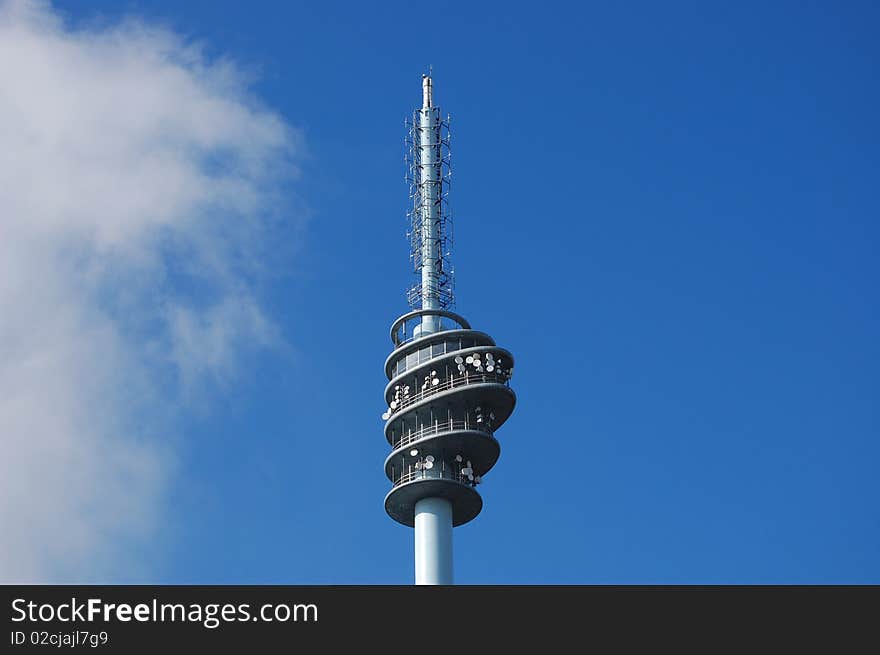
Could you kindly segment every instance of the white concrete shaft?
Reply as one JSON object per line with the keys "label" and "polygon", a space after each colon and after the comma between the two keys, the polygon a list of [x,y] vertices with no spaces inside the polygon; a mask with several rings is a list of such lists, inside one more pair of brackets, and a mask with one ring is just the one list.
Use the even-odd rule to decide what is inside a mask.
{"label": "white concrete shaft", "polygon": [[441,498],[424,498],[415,504],[415,585],[453,585],[452,530],[452,506],[449,500]]}

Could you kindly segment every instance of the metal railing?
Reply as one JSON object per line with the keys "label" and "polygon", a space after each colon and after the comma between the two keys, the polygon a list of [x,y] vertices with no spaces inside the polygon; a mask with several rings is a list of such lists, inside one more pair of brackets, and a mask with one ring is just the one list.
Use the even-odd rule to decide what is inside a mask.
{"label": "metal railing", "polygon": [[490,382],[508,385],[509,375],[502,373],[490,372],[473,372],[462,375],[449,377],[414,394],[404,396],[398,400],[397,408],[389,408],[392,416],[398,413],[407,407],[427,397],[449,389],[470,384],[485,383]]}
{"label": "metal railing", "polygon": [[396,479],[393,484],[393,488],[412,481],[422,479],[441,479],[454,481],[469,486],[474,486],[474,483],[465,476],[455,471],[448,469],[443,469],[435,466],[433,469],[416,469],[412,468]]}
{"label": "metal railing", "polygon": [[[413,333],[416,325],[421,324],[424,316],[432,316],[437,317],[436,321],[440,326],[442,331],[461,329],[470,330],[471,326],[465,318],[449,310],[435,309],[420,309],[408,313],[397,319],[391,328],[391,338],[396,348],[414,339]],[[451,321],[455,325],[450,325]]]}
{"label": "metal railing", "polygon": [[443,432],[458,430],[476,430],[491,435],[492,431],[485,422],[479,423],[467,417],[465,420],[455,419],[449,419],[442,421],[437,421],[418,430],[406,433],[397,440],[392,447],[393,450],[403,447],[426,436]]}

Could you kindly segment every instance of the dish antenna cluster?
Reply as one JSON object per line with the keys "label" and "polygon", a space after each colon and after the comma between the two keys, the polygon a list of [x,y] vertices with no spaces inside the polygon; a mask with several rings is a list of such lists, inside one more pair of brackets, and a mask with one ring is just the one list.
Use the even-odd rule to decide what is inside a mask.
{"label": "dish antenna cluster", "polygon": [[482,498],[475,488],[498,459],[501,449],[494,432],[511,416],[516,398],[509,385],[514,357],[485,333],[472,329],[466,319],[450,310],[454,307],[453,273],[450,259],[452,224],[448,201],[451,171],[449,120],[433,102],[433,77],[422,75],[422,105],[408,122],[407,156],[411,203],[408,214],[411,257],[417,281],[406,294],[413,310],[397,319],[390,330],[394,349],[385,362],[385,371],[389,381],[385,391],[385,436],[392,449],[385,461],[385,472],[393,485],[385,498],[385,510],[395,521],[415,529],[415,584],[453,584],[452,547],[452,528],[474,519],[482,509]]}

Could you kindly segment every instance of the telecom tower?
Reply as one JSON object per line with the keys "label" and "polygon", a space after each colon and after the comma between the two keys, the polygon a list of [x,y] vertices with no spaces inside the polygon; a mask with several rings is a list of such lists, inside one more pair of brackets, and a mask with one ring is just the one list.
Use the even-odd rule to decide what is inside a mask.
{"label": "telecom tower", "polygon": [[448,198],[450,182],[449,121],[433,103],[432,77],[424,74],[422,108],[415,110],[409,128],[407,162],[412,206],[408,213],[412,263],[419,280],[406,294],[413,310],[397,319],[390,328],[394,349],[385,362],[387,411],[383,415],[385,436],[392,449],[385,461],[385,472],[393,486],[385,498],[385,510],[395,521],[415,529],[415,584],[453,584],[452,549],[452,528],[474,519],[482,509],[482,499],[476,488],[498,459],[501,450],[494,433],[512,414],[516,396],[509,386],[514,361],[512,355],[484,332],[473,330],[467,320],[450,310],[454,304],[453,273],[449,259],[452,235]]}

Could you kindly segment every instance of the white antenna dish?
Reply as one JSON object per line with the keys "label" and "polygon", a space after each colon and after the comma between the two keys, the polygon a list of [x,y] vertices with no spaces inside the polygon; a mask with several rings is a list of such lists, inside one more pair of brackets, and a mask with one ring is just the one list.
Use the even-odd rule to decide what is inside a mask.
{"label": "white antenna dish", "polygon": [[432,386],[437,386],[439,383],[439,379],[435,378],[432,381]]}
{"label": "white antenna dish", "polygon": [[473,353],[473,359],[475,360],[479,360],[480,358],[480,353],[476,352],[478,353]]}
{"label": "white antenna dish", "polygon": [[397,400],[392,400],[392,401],[390,404],[390,408],[392,409],[396,409],[398,402]]}
{"label": "white antenna dish", "polygon": [[459,454],[455,456],[455,461],[460,463],[463,459],[461,455]]}
{"label": "white antenna dish", "polygon": [[430,469],[434,466],[433,462],[429,461],[426,461],[424,464],[424,468],[426,469]]}
{"label": "white antenna dish", "polygon": [[488,364],[486,367],[487,372],[493,372],[495,367],[491,364]]}
{"label": "white antenna dish", "polygon": [[425,458],[427,462],[434,462],[435,460],[434,456],[432,455],[427,455]]}
{"label": "white antenna dish", "polygon": [[495,358],[494,357],[491,352],[490,352],[486,354],[486,359],[491,361]]}
{"label": "white antenna dish", "polygon": [[383,420],[387,420],[390,418],[390,414],[387,410],[386,412],[382,414],[382,418]]}
{"label": "white antenna dish", "polygon": [[454,361],[455,361],[456,364],[462,364],[463,360],[464,361],[462,357],[460,356],[456,356]]}
{"label": "white antenna dish", "polygon": [[465,361],[467,362],[465,363],[472,364],[474,360],[475,359],[471,356],[468,356]]}
{"label": "white antenna dish", "polygon": [[430,374],[432,378],[437,376],[437,374],[436,370],[432,370]]}
{"label": "white antenna dish", "polygon": [[463,468],[461,471],[462,474],[468,476],[472,475],[472,469],[468,468]]}
{"label": "white antenna dish", "polygon": [[410,453],[410,456],[414,457],[418,455],[418,449],[411,449],[409,455]]}

